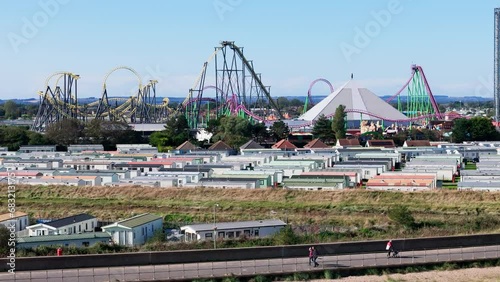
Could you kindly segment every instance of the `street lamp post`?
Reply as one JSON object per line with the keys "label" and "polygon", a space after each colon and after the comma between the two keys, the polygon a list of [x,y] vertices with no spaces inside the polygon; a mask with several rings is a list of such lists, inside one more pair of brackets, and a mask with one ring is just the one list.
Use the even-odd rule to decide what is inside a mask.
{"label": "street lamp post", "polygon": [[215,204],[213,209],[214,223],[214,240],[213,238],[214,242],[214,249],[216,249],[217,230],[216,221],[216,208],[219,207],[219,204]]}

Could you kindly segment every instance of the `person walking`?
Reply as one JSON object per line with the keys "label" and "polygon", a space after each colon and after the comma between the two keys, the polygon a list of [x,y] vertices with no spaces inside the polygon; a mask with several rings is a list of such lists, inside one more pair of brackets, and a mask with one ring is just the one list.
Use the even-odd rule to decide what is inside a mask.
{"label": "person walking", "polygon": [[387,257],[391,257],[390,256],[393,251],[393,249],[392,240],[389,240],[386,245],[386,251],[388,251]]}
{"label": "person walking", "polygon": [[309,247],[309,265],[311,265],[313,261],[313,247]]}
{"label": "person walking", "polygon": [[317,262],[318,254],[317,250],[313,247],[311,247],[312,249],[312,260],[314,264],[314,267],[320,266],[319,265]]}

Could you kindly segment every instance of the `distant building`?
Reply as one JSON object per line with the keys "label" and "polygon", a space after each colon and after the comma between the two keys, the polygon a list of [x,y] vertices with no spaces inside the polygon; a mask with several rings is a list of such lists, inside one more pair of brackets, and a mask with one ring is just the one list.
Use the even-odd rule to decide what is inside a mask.
{"label": "distant building", "polygon": [[[358,126],[361,120],[370,121],[377,121],[385,119],[390,120],[405,120],[407,117],[377,95],[361,85],[353,79],[352,79],[337,89],[321,101],[316,104],[299,118],[306,121],[313,121],[318,119],[321,115],[330,116],[334,114],[339,105],[346,105],[346,110],[355,109],[363,111],[346,111],[345,118],[348,127]],[[364,114],[361,112],[367,112],[371,114]]]}
{"label": "distant building", "polygon": [[102,230],[110,234],[114,243],[119,245],[128,246],[135,246],[143,244],[150,238],[152,237],[157,230],[162,230],[163,226],[163,221],[162,217],[149,213],[145,213],[123,220],[119,221],[109,225],[103,226]]}
{"label": "distant building", "polygon": [[240,150],[253,149],[263,149],[265,148],[253,140],[251,139],[246,143],[241,146],[240,145]]}
{"label": "distant building", "polygon": [[96,151],[96,152],[100,151],[104,151],[104,148],[102,144],[88,144],[82,145],[76,144],[74,145],[69,145],[67,149],[68,152],[73,153],[80,153],[84,151]]}
{"label": "distant building", "polygon": [[42,146],[20,146],[19,150],[18,151],[19,153],[23,153],[42,152],[55,152],[56,150],[56,146],[48,145],[44,145]]}
{"label": "distant building", "polygon": [[50,235],[73,234],[77,234],[87,232],[93,232],[97,224],[97,220],[95,217],[88,214],[79,214],[77,215],[71,216],[53,221],[45,223],[41,223],[29,226],[27,228],[29,231],[29,236],[43,236]]}
{"label": "distant building", "polygon": [[15,232],[17,232],[25,229],[29,225],[29,221],[28,214],[21,212],[17,211],[13,213],[14,214],[8,213],[0,215],[0,224],[6,226],[4,227],[10,228],[11,226],[15,226]]}
{"label": "distant building", "polygon": [[361,147],[361,146],[358,139],[356,138],[352,138],[354,139],[338,139],[336,143],[336,147],[340,147],[344,148],[349,147]]}
{"label": "distant building", "polygon": [[[270,236],[278,232],[287,225],[286,223],[281,220],[273,219],[271,220],[245,221],[241,222],[222,222],[216,223],[215,231],[217,232],[217,238],[237,238],[241,236],[254,237],[265,237]],[[213,222],[208,224],[198,224],[182,226],[180,231],[184,234],[185,241],[209,240],[213,240],[214,236],[214,226]]]}
{"label": "distant building", "polygon": [[387,139],[389,140],[368,140],[366,144],[366,147],[377,147],[390,148],[394,148],[396,147],[394,141],[391,139]]}
{"label": "distant building", "polygon": [[67,247],[71,246],[80,247],[89,247],[98,243],[109,243],[111,237],[108,233],[102,232],[94,232],[90,233],[79,234],[63,235],[49,235],[45,236],[25,237],[17,237],[16,247],[20,249],[36,248],[42,246],[58,246]]}
{"label": "distant building", "polygon": [[184,154],[189,152],[194,151],[199,149],[199,147],[195,146],[195,145],[188,141],[186,141],[180,145],[177,147],[176,147],[175,151],[181,154]]}
{"label": "distant building", "polygon": [[429,140],[406,140],[403,145],[403,147],[430,147],[431,145]]}
{"label": "distant building", "polygon": [[313,149],[314,148],[330,148],[332,147],[325,144],[325,143],[318,138],[316,138],[305,145],[304,148],[309,148]]}
{"label": "distant building", "polygon": [[297,149],[297,147],[289,141],[287,139],[283,139],[279,141],[272,146],[272,149],[280,149],[285,151],[292,150],[292,151],[296,149]]}

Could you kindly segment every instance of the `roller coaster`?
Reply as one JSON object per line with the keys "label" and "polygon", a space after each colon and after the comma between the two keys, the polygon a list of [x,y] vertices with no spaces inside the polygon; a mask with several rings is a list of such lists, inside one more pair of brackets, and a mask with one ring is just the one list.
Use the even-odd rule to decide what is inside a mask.
{"label": "roller coaster", "polygon": [[305,102],[303,109],[303,113],[305,113],[308,109],[310,107],[314,106],[315,103],[313,102],[312,95],[312,89],[315,84],[319,82],[323,82],[327,84],[329,87],[330,91],[328,94],[332,93],[334,92],[334,88],[331,83],[327,80],[323,78],[318,78],[320,79],[317,79],[312,82],[311,83],[308,90]]}
{"label": "roller coaster", "polygon": [[[66,71],[54,73],[47,78],[44,91],[39,91],[40,102],[37,114],[31,128],[32,131],[42,132],[51,124],[67,119],[75,119],[83,122],[87,122],[93,119],[98,119],[116,121],[122,121],[128,123],[164,123],[169,116],[175,111],[169,107],[169,102],[168,98],[164,98],[162,103],[157,103],[156,94],[156,85],[159,81],[151,80],[144,86],[140,75],[132,68],[125,66],[120,66],[113,69],[105,75],[102,92],[102,97],[97,101],[86,104],[78,104],[78,91],[77,84],[80,76],[71,72]],[[133,74],[137,80],[137,94],[128,98],[124,97],[108,97],[107,79],[115,72],[120,70],[124,70]],[[50,85],[54,78],[56,79],[54,84]]]}
{"label": "roller coaster", "polygon": [[[369,112],[365,110],[352,108],[347,108],[345,112],[360,113],[364,115],[369,116],[385,121],[399,123],[411,123],[427,124],[434,119],[440,120],[444,118],[444,114],[440,112],[439,107],[434,97],[422,67],[417,65],[411,65],[411,76],[401,88],[395,94],[388,98],[385,102],[390,103],[397,98],[397,109],[408,117],[405,119],[391,119],[375,113]],[[320,78],[315,80],[310,84],[304,107],[304,114],[309,104],[310,106],[312,102],[311,88],[318,82],[325,82],[330,88],[332,94],[333,88],[330,82],[324,78]],[[305,127],[313,125],[315,121],[311,121],[300,124],[294,124],[291,128],[296,128]],[[326,116],[328,118],[333,117],[334,113]],[[459,115],[454,116],[459,118]]]}
{"label": "roller coaster", "polygon": [[[42,133],[51,124],[66,119],[74,119],[86,122],[95,119],[118,121],[129,123],[164,123],[174,115],[185,115],[190,127],[194,129],[205,126],[208,121],[224,116],[237,115],[248,119],[252,122],[272,123],[276,120],[285,120],[277,102],[270,96],[270,87],[263,84],[261,74],[256,72],[252,61],[247,59],[243,53],[243,47],[237,47],[233,41],[222,41],[203,65],[201,71],[194,84],[188,91],[186,98],[175,108],[169,106],[169,99],[165,98],[158,104],[156,93],[157,80],[149,80],[145,86],[138,72],[128,66],[120,66],[113,69],[105,75],[102,85],[102,94],[100,100],[86,104],[79,104],[78,95],[78,83],[80,76],[69,71],[56,72],[46,79],[44,91],[39,91],[40,101],[38,112],[31,129]],[[377,114],[354,108],[346,109],[347,112],[355,112],[392,122],[427,122],[432,119],[443,119],[421,66],[412,65],[411,77],[396,94],[385,101],[390,102],[397,98],[397,108],[409,118],[402,120],[391,120]],[[137,82],[133,96],[112,97],[108,88],[108,80],[116,71],[125,71],[133,75]],[[321,82],[327,84],[331,94],[334,90],[332,84],[324,78],[317,78],[309,86],[303,112],[314,105],[312,91],[315,84]],[[294,127],[310,126],[314,121],[298,125],[294,121]],[[405,102],[402,98],[407,93]]]}
{"label": "roller coaster", "polygon": [[[273,99],[270,94],[270,87],[263,84],[260,73],[256,73],[254,69],[253,61],[247,59],[243,53],[243,48],[237,47],[233,41],[222,41],[209,58],[203,65],[201,72],[193,86],[189,91],[187,97],[180,106],[179,111],[182,111],[185,115],[191,128],[197,128],[205,123],[212,118],[217,118],[227,115],[240,115],[248,118],[252,121],[263,121],[274,115],[278,119],[284,119],[279,106]],[[215,89],[215,97],[207,99],[207,89]],[[213,72],[209,70],[209,65],[213,65]],[[210,105],[212,105],[212,110],[209,109]]]}
{"label": "roller coaster", "polygon": [[[422,67],[417,65],[411,65],[412,72],[409,79],[397,93],[386,100],[387,104],[397,98],[397,106],[398,110],[406,115],[410,121],[419,120],[429,121],[431,118],[441,119],[445,117],[440,113],[439,106],[434,97]],[[406,108],[402,102],[401,95],[404,89],[407,89]]]}

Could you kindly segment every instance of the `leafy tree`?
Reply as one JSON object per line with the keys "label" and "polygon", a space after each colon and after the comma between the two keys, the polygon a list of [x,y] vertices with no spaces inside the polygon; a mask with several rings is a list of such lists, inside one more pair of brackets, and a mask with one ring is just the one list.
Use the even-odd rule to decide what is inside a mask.
{"label": "leafy tree", "polygon": [[223,140],[225,143],[234,148],[236,148],[242,145],[248,141],[252,136],[252,126],[248,120],[244,118],[236,116],[229,116],[220,118],[220,125],[217,134],[212,137],[213,141]]}
{"label": "leafy tree", "polygon": [[440,104],[438,106],[440,113],[445,113],[446,111],[446,107],[444,105]]}
{"label": "leafy tree", "polygon": [[212,119],[207,122],[206,132],[207,130],[207,132],[213,134],[213,135],[217,134],[220,124],[220,118],[216,119]]}
{"label": "leafy tree", "polygon": [[287,225],[276,234],[273,236],[273,240],[275,245],[293,245],[301,243],[300,241],[300,237],[295,234],[291,226]]}
{"label": "leafy tree", "polygon": [[0,225],[0,255],[4,256],[8,255],[10,247],[8,246],[10,236],[10,232],[6,226],[2,225]]}
{"label": "leafy tree", "polygon": [[406,228],[411,229],[413,229],[416,225],[414,217],[408,209],[407,206],[398,205],[389,209],[388,214],[389,218],[399,224],[400,224]]}
{"label": "leafy tree", "polygon": [[71,144],[79,144],[80,138],[84,136],[83,132],[84,128],[83,124],[79,121],[75,119],[63,119],[62,121],[56,122],[52,124],[47,127],[45,133],[46,137],[57,145],[67,146]]}
{"label": "leafy tree", "polygon": [[295,107],[302,107],[304,104],[304,102],[296,98],[292,99],[290,102],[290,106]]}
{"label": "leafy tree", "polygon": [[401,147],[403,146],[405,141],[408,139],[408,135],[407,131],[399,131],[398,133],[391,137],[391,138],[394,142],[397,147]]}
{"label": "leafy tree", "polygon": [[494,141],[499,139],[499,135],[494,126],[489,118],[479,117],[474,117],[470,119],[463,118],[454,120],[454,125],[452,131],[452,137],[454,142],[460,143],[464,141]]}
{"label": "leafy tree", "polygon": [[288,99],[285,97],[278,97],[276,101],[279,108],[282,109],[288,107],[289,107],[290,103]]}
{"label": "leafy tree", "polygon": [[168,145],[174,146],[178,146],[190,139],[190,128],[187,120],[184,115],[180,115],[173,117],[168,120],[165,126],[165,132],[166,136],[169,136]]}
{"label": "leafy tree", "polygon": [[469,131],[473,141],[495,141],[499,139],[499,135],[495,128],[490,119],[482,117],[474,117],[470,119],[471,127]]}
{"label": "leafy tree", "polygon": [[44,135],[37,132],[29,131],[27,131],[27,136],[29,140],[28,143],[28,145],[49,145],[53,144],[51,141],[47,139]]}
{"label": "leafy tree", "polygon": [[256,124],[252,126],[252,137],[256,142],[260,142],[264,141],[268,138],[269,134],[268,130],[265,124],[263,123],[256,123]]}
{"label": "leafy tree", "polygon": [[470,127],[470,121],[464,118],[459,118],[461,119],[455,119],[454,122],[452,130],[452,137],[454,142],[460,143],[466,140],[470,137],[469,129]]}
{"label": "leafy tree", "polygon": [[455,101],[453,102],[452,102],[448,105],[450,105],[450,107],[457,109],[461,109],[463,105],[461,101]]}
{"label": "leafy tree", "polygon": [[112,121],[106,120],[94,119],[89,123],[85,126],[84,133],[86,141],[93,144],[102,144],[106,150],[112,150],[116,148],[116,144],[125,144],[142,143],[141,137],[139,132],[134,131],[126,122],[118,121]]}
{"label": "leafy tree", "polygon": [[14,150],[12,151],[18,150],[20,146],[28,144],[29,140],[27,133],[28,129],[24,127],[10,126],[2,126],[0,129],[0,144],[3,146],[8,147],[8,150]]}
{"label": "leafy tree", "polygon": [[312,132],[314,136],[326,142],[330,142],[334,140],[335,138],[335,134],[332,129],[332,121],[326,118],[324,114],[322,114],[316,121],[313,128]]}
{"label": "leafy tree", "polygon": [[335,133],[336,140],[341,139],[342,139],[346,137],[346,130],[345,126],[346,118],[345,108],[347,108],[343,105],[339,105],[336,110],[334,116],[332,123],[332,129]]}
{"label": "leafy tree", "polygon": [[407,132],[405,132],[407,139],[416,140],[423,140],[438,141],[440,136],[439,132],[435,130],[431,130],[426,128],[417,129],[419,128],[412,128]]}
{"label": "leafy tree", "polygon": [[21,113],[19,108],[17,104],[12,100],[7,100],[3,106],[5,113],[5,118],[8,119],[15,119],[21,116]]}
{"label": "leafy tree", "polygon": [[275,140],[279,140],[287,138],[290,133],[290,131],[287,124],[280,120],[279,121],[275,121],[271,126],[270,129],[271,135]]}
{"label": "leafy tree", "polygon": [[149,144],[155,147],[157,147],[160,152],[163,152],[165,147],[169,146],[170,142],[170,139],[165,130],[161,131],[157,131],[152,133],[149,137]]}

